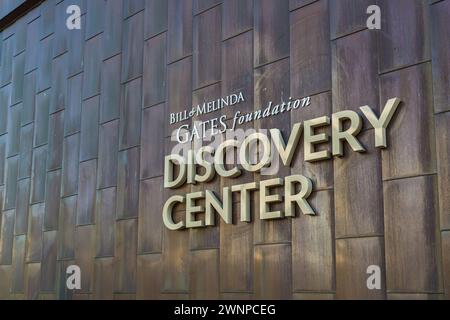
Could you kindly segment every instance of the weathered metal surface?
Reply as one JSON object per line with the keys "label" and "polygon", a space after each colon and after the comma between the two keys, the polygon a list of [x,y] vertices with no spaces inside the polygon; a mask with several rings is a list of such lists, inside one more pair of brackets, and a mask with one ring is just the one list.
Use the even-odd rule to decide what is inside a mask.
{"label": "weathered metal surface", "polygon": [[[450,181],[449,32],[450,0],[377,0],[381,10],[381,30],[366,29],[367,8],[373,1],[351,0],[127,0],[63,1],[47,0],[27,12],[20,4],[37,1],[0,1],[0,298],[57,299],[273,299],[429,299],[450,297]],[[240,222],[240,197],[232,196],[234,225],[218,222],[216,227],[171,231],[164,227],[161,214],[165,200],[171,195],[208,190],[218,191],[230,185],[265,180],[261,174],[246,173],[234,180],[217,177],[208,182],[172,190],[163,189],[164,155],[171,153],[174,142],[170,140],[169,114],[237,92],[244,92],[246,101],[235,107],[217,112],[230,117],[236,109],[246,114],[269,103],[311,95],[311,106],[247,124],[245,128],[279,129],[285,137],[296,123],[345,110],[360,111],[359,107],[368,105],[379,115],[388,98],[399,97],[402,101],[387,134],[388,149],[374,149],[374,131],[366,119],[359,137],[367,152],[355,153],[345,148],[343,158],[312,163],[304,162],[304,145],[299,145],[291,168],[282,166],[271,178],[302,174],[311,178],[315,189],[309,200],[319,215],[267,221],[259,220],[258,190],[250,203],[256,211],[251,223]],[[66,267],[75,264],[82,268],[82,289],[74,292],[66,288]],[[70,3],[81,6],[81,31],[66,28],[66,8]],[[381,290],[369,290],[367,268],[372,265],[379,266]],[[174,215],[177,220],[185,215],[185,207],[179,206]],[[323,127],[316,132],[330,134],[331,128]],[[192,125],[193,118],[179,123]],[[194,119],[209,120],[206,114]]]}

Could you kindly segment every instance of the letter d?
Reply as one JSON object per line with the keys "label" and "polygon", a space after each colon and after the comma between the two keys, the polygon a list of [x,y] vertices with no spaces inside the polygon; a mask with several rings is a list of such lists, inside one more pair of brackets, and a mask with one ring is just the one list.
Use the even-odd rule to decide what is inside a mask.
{"label": "letter d", "polygon": [[[177,154],[172,154],[165,157],[164,176],[164,188],[171,188],[171,189],[179,187],[185,183],[187,178],[187,172],[185,162],[183,157]],[[179,171],[178,176],[174,179],[174,167],[176,161],[179,167]]]}

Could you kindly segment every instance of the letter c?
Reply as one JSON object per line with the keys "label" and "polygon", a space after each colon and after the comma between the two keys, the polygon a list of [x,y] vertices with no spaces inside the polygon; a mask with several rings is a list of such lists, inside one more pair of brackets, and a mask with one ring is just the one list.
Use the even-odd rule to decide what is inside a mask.
{"label": "letter c", "polygon": [[163,208],[163,213],[162,215],[165,226],[170,230],[177,230],[185,228],[185,224],[183,220],[177,223],[174,222],[172,212],[174,207],[176,203],[184,203],[185,201],[185,197],[180,195],[174,195],[167,200]]}

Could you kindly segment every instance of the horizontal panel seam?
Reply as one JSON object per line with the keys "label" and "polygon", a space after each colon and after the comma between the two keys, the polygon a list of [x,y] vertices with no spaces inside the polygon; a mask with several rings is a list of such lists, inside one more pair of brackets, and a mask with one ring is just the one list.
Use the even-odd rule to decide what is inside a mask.
{"label": "horizontal panel seam", "polygon": [[270,61],[260,64],[257,65],[252,69],[256,70],[263,67],[270,65],[274,63],[279,62],[283,60],[289,59],[290,57],[290,55],[285,55],[285,56],[278,58],[274,60]]}
{"label": "horizontal panel seam", "polygon": [[237,37],[250,31],[253,31],[253,27],[249,28],[248,28],[236,34],[223,39],[222,38],[222,42],[224,42]]}
{"label": "horizontal panel seam", "polygon": [[380,238],[384,237],[384,234],[380,233],[375,233],[371,234],[351,235],[342,236],[338,236],[334,239],[339,240],[353,239],[364,238]]}
{"label": "horizontal panel seam", "polygon": [[315,3],[319,1],[320,0],[317,0],[313,1],[309,3],[302,5],[293,9],[288,10],[291,12],[294,12],[298,10],[314,4]]}
{"label": "horizontal panel seam", "polygon": [[420,177],[434,176],[438,175],[437,172],[429,172],[431,173],[426,173],[414,175],[409,175],[401,176],[397,177],[387,178],[382,179],[383,182],[386,182],[399,180],[415,178]]}
{"label": "horizontal panel seam", "polygon": [[222,3],[220,2],[214,5],[204,9],[196,13],[194,13],[193,17],[199,16],[200,15],[206,12],[222,5]]}
{"label": "horizontal panel seam", "polygon": [[378,73],[379,76],[387,75],[388,74],[398,71],[406,69],[412,67],[417,66],[431,62],[433,61],[430,59],[424,59],[426,60],[422,60],[415,63],[404,65],[386,70]]}
{"label": "horizontal panel seam", "polygon": [[364,28],[353,31],[349,33],[338,36],[330,39],[330,41],[335,42],[340,39],[344,38],[348,36],[351,36],[364,31],[368,30],[367,26],[366,28],[365,26]]}

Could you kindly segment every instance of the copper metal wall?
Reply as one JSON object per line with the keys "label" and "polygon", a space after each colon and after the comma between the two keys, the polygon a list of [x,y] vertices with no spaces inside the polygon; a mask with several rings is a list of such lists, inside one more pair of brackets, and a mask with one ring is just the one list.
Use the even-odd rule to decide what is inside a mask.
{"label": "copper metal wall", "polygon": [[[0,33],[0,200],[2,204],[0,236],[0,298],[80,299],[99,298],[227,298],[327,299],[336,298],[450,298],[450,27],[450,1],[400,0],[282,0],[107,0],[48,0]],[[364,154],[350,153],[340,159],[312,164],[303,163],[301,150],[292,169],[282,168],[280,176],[301,172],[315,180],[312,203],[320,215],[273,221],[254,219],[252,223],[222,224],[213,228],[172,232],[162,227],[161,208],[169,192],[162,189],[163,155],[170,152],[168,113],[182,110],[205,99],[210,100],[242,90],[248,100],[238,108],[248,111],[287,96],[312,96],[312,107],[254,123],[257,128],[277,127],[288,133],[292,123],[368,104],[378,111],[390,97],[398,96],[403,102],[389,132],[389,148],[383,151],[373,149],[373,136],[366,123],[361,138],[369,151]],[[66,266],[77,263],[82,269],[82,289],[73,293],[65,289]],[[382,7],[382,31],[366,30],[366,8],[375,2]],[[67,5],[82,5],[82,31],[69,31],[65,26]],[[382,291],[366,289],[366,267],[374,264],[382,267]],[[231,181],[218,179],[196,188],[218,189]],[[234,183],[261,179],[248,173]],[[175,192],[189,192],[189,186]]]}

